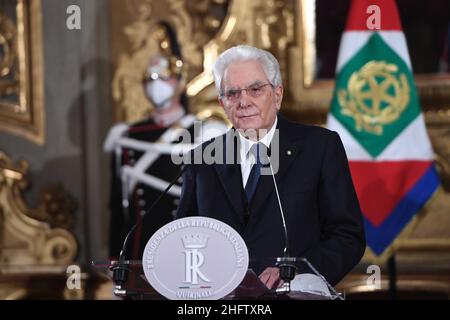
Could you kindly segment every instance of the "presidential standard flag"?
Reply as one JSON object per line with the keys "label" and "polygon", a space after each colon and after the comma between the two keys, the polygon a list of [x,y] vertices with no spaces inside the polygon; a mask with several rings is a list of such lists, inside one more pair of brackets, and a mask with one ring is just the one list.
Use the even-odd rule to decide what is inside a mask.
{"label": "presidential standard flag", "polygon": [[373,258],[384,260],[390,256],[394,249],[394,240],[411,228],[421,210],[438,188],[439,182],[433,162],[433,153],[426,129],[415,87],[405,38],[402,30],[396,5],[393,0],[352,0],[345,32],[342,37],[336,71],[336,85],[330,111],[327,122],[328,128],[338,132],[344,144],[349,161],[352,176],[363,214],[367,243]]}

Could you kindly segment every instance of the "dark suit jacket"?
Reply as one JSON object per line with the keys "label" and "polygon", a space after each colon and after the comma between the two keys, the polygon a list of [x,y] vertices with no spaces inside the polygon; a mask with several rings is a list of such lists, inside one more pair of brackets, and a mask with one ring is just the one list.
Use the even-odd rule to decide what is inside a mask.
{"label": "dark suit jacket", "polygon": [[[365,250],[365,239],[361,212],[352,181],[344,148],[338,134],[320,127],[292,123],[278,114],[279,150],[279,170],[275,175],[286,220],[291,255],[306,257],[319,272],[333,285],[342,279],[360,260]],[[256,191],[251,203],[247,203],[242,183],[240,164],[187,164],[184,172],[182,196],[177,214],[179,218],[191,215],[199,215],[218,219],[232,226],[244,239],[248,247],[250,258],[250,265],[258,274],[269,266],[273,266],[275,257],[282,256],[285,245],[284,229],[271,175],[261,175]],[[199,155],[206,146],[222,140],[225,151],[234,149],[236,155],[239,141],[230,137],[234,136],[230,131],[224,135],[205,143],[193,151],[191,156]],[[298,273],[313,273],[305,264],[300,263]]]}

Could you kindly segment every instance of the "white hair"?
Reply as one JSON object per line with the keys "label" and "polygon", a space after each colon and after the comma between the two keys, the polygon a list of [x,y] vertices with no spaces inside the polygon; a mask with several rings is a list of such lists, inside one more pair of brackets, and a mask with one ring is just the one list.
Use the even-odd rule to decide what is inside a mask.
{"label": "white hair", "polygon": [[221,92],[221,83],[225,69],[233,62],[238,61],[246,61],[255,60],[261,63],[261,65],[270,83],[275,87],[276,87],[282,84],[280,68],[277,60],[270,52],[254,47],[246,45],[239,45],[228,49],[221,54],[219,56],[212,69],[216,87],[220,95]]}

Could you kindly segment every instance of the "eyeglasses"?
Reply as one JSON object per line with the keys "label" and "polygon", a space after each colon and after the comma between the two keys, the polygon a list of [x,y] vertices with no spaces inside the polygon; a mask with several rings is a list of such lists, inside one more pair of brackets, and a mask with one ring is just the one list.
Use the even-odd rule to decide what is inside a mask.
{"label": "eyeglasses", "polygon": [[225,99],[230,102],[233,103],[239,101],[242,95],[242,91],[244,91],[253,98],[257,98],[261,96],[263,93],[263,89],[264,87],[270,85],[273,89],[273,85],[269,83],[268,83],[260,85],[261,84],[255,84],[243,89],[231,89],[226,91],[220,95],[220,98]]}

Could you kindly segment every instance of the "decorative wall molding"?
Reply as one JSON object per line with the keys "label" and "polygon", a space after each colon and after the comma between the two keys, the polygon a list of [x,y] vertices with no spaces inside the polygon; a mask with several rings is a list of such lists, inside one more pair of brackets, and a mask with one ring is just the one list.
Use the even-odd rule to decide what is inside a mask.
{"label": "decorative wall molding", "polygon": [[14,164],[9,157],[0,152],[0,274],[15,274],[23,272],[32,272],[44,267],[64,266],[73,262],[77,252],[77,244],[75,238],[69,230],[60,227],[69,227],[73,218],[75,207],[73,199],[62,190],[58,189],[55,196],[54,189],[50,188],[43,192],[44,200],[37,208],[29,209],[23,199],[22,193],[27,185],[26,177],[28,164],[25,160]]}

